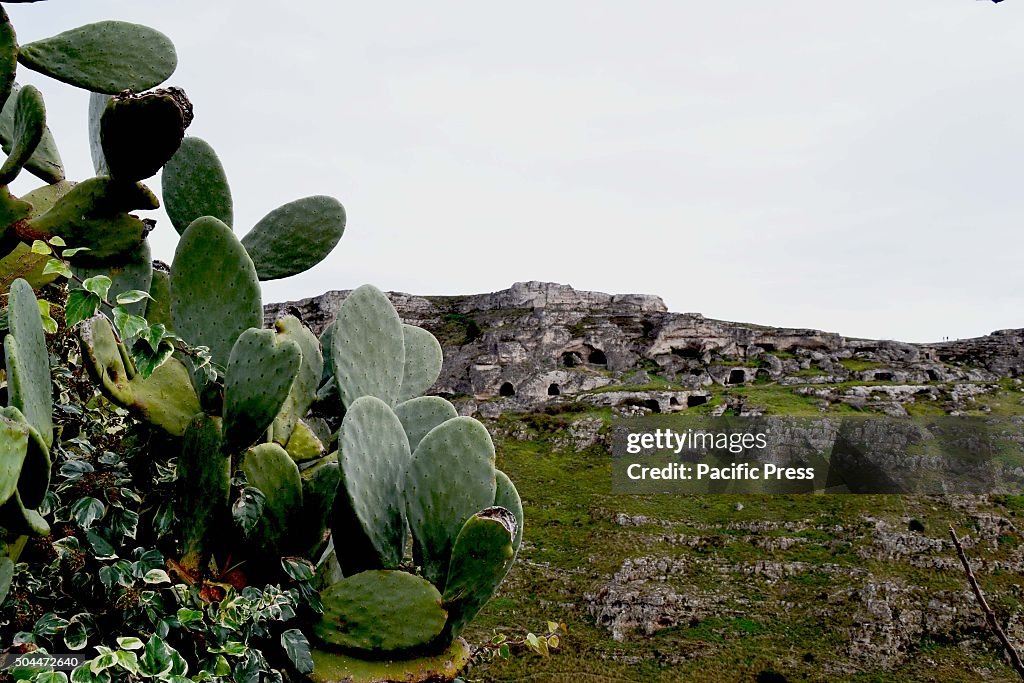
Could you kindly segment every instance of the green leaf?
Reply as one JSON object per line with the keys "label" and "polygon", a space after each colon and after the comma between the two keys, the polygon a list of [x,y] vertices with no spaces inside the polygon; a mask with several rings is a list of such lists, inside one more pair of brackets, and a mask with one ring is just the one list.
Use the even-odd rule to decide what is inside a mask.
{"label": "green leaf", "polygon": [[57,274],[70,279],[73,275],[71,269],[62,261],[55,258],[51,258],[46,263],[42,272],[44,275],[51,274]]}
{"label": "green leaf", "polygon": [[281,563],[282,567],[288,576],[297,581],[307,581],[312,579],[314,575],[314,568],[311,562],[301,557],[281,557]]}
{"label": "green leaf", "polygon": [[92,660],[74,669],[70,676],[71,683],[109,683],[110,679],[108,672],[102,671],[98,674],[94,674],[90,668],[91,662],[96,660]]}
{"label": "green leaf", "polygon": [[262,516],[266,498],[262,491],[254,487],[245,487],[238,498],[232,506],[232,515],[236,525],[240,528],[244,537],[247,537]]}
{"label": "green leaf", "polygon": [[87,533],[87,539],[98,559],[116,557],[116,552],[113,546],[104,538],[90,529]]}
{"label": "green leaf", "polygon": [[88,247],[77,247],[73,248],[66,249],[62,251],[62,257],[66,258],[70,258],[81,252],[88,251],[92,250]]}
{"label": "green leaf", "polygon": [[37,636],[48,637],[58,634],[68,626],[69,621],[53,613],[46,613],[36,622],[32,629],[32,633]]}
{"label": "green leaf", "polygon": [[148,341],[144,342],[140,340],[133,345],[132,350],[132,357],[135,364],[137,372],[145,379],[149,378],[152,374],[172,356],[174,352],[174,347],[168,342],[162,342],[156,352],[153,352],[147,348]]}
{"label": "green leaf", "polygon": [[172,656],[173,649],[161,638],[153,634],[146,644],[143,656],[139,661],[139,669],[141,674],[150,677],[161,677],[171,673],[173,665]]}
{"label": "green leaf", "polygon": [[152,351],[156,352],[160,350],[160,345],[167,335],[165,325],[158,323],[149,327],[142,335],[140,340],[145,341]]}
{"label": "green leaf", "polygon": [[33,683],[68,683],[68,677],[66,673],[62,671],[50,671],[40,673],[33,677]]}
{"label": "green leaf", "polygon": [[113,314],[114,322],[123,341],[129,343],[137,337],[146,333],[149,327],[148,323],[143,317],[132,315],[122,306],[116,306],[113,310]]}
{"label": "green leaf", "polygon": [[104,275],[97,275],[87,279],[83,282],[83,286],[86,290],[95,294],[101,299],[105,299],[112,283],[111,278]]}
{"label": "green leaf", "polygon": [[508,659],[511,655],[511,651],[509,645],[505,644],[499,648],[499,655],[501,658]]}
{"label": "green leaf", "polygon": [[141,290],[130,290],[123,292],[116,297],[116,304],[129,304],[136,303],[145,299],[152,299],[149,293]]}
{"label": "green leaf", "polygon": [[65,308],[65,320],[66,324],[69,328],[96,315],[101,303],[101,298],[94,293],[81,289],[76,289],[70,291]]}
{"label": "green leaf", "polygon": [[103,503],[96,498],[86,497],[78,500],[71,506],[71,513],[72,517],[82,529],[86,530],[90,529],[95,522],[104,516],[106,509]]}
{"label": "green leaf", "polygon": [[313,672],[313,662],[309,643],[305,635],[298,629],[285,630],[281,635],[280,640],[281,644],[297,671],[303,674],[307,674]]}
{"label": "green leaf", "polygon": [[136,637],[118,637],[116,640],[118,647],[124,650],[137,650],[143,648],[144,644],[142,640]]}
{"label": "green leaf", "polygon": [[52,249],[50,247],[46,242],[37,239],[32,242],[31,249],[32,253],[44,255],[49,255],[52,253]]}
{"label": "green leaf", "polygon": [[144,582],[148,584],[170,583],[170,578],[166,571],[159,569],[152,569],[147,571],[143,578]]}
{"label": "green leaf", "polygon": [[199,610],[184,608],[180,608],[177,612],[177,618],[179,622],[183,627],[187,627],[192,624],[202,622],[203,618],[203,613]]}
{"label": "green leaf", "polygon": [[83,649],[86,645],[88,640],[88,633],[84,624],[79,621],[72,621],[65,630],[64,637],[64,645],[71,651],[75,651]]}
{"label": "green leaf", "polygon": [[138,675],[139,671],[138,657],[136,653],[124,650],[120,650],[116,652],[118,666],[134,675]]}
{"label": "green leaf", "polygon": [[50,238],[49,242],[52,246],[63,247],[67,246],[65,241],[58,234]]}
{"label": "green leaf", "polygon": [[89,669],[93,675],[98,674],[106,669],[116,666],[118,662],[117,655],[112,652],[105,653],[94,659],[89,664]]}

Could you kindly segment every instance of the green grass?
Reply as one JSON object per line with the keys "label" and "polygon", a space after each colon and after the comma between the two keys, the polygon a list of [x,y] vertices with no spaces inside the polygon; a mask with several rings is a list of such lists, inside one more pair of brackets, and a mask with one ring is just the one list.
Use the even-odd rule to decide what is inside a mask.
{"label": "green grass", "polygon": [[[531,426],[524,440],[498,440],[498,464],[517,484],[526,508],[526,540],[517,563],[496,598],[488,604],[466,635],[472,641],[484,640],[497,632],[519,637],[526,631],[542,632],[548,620],[567,623],[569,630],[558,652],[545,659],[528,653],[480,665],[465,673],[466,681],[531,681],[576,683],[617,681],[672,682],[753,681],[761,670],[779,671],[794,681],[836,681],[834,666],[846,662],[847,630],[857,629],[855,610],[846,602],[825,599],[859,589],[866,569],[876,577],[927,592],[966,590],[960,572],[916,568],[909,563],[865,559],[860,553],[872,546],[869,519],[882,519],[901,529],[909,516],[925,522],[927,536],[943,539],[947,523],[970,529],[969,515],[942,499],[905,496],[628,496],[611,494],[611,458],[598,446],[581,453],[555,451],[551,440],[575,418],[597,416],[607,420],[611,412],[580,410],[541,418],[507,415],[497,421],[506,428],[521,420]],[[667,583],[684,594],[725,596],[714,611],[665,627],[651,635],[633,634],[619,643],[588,612],[583,595],[599,588],[629,559],[647,555],[683,560],[683,573]],[[842,679],[862,682],[979,681],[977,670],[986,670],[985,680],[1014,681],[998,652],[987,644],[964,649],[955,644],[923,640],[891,671],[862,666]],[[788,388],[768,386],[721,389],[719,396],[742,391],[748,400],[772,401],[773,413],[790,408],[818,412]],[[982,574],[982,583],[997,611],[1013,608],[1019,576]],[[727,568],[764,562],[805,563],[806,569],[777,580],[732,573]],[[975,548],[975,556],[989,562],[1010,557],[1017,547],[1016,539],[1001,540],[997,549]],[[990,505],[997,514],[1024,516],[1024,496],[994,499]],[[645,526],[621,526],[614,521],[616,513],[646,516],[659,523]],[[752,534],[743,524],[793,523],[793,530],[775,528]],[[766,550],[770,538],[799,538],[786,549]],[[679,535],[703,540],[695,547],[670,541]],[[838,535],[836,525],[848,528]]]}
{"label": "green grass", "polygon": [[879,362],[852,358],[847,359],[842,359],[838,362],[848,370],[852,372],[859,372],[877,369],[883,369],[887,367],[885,364]]}

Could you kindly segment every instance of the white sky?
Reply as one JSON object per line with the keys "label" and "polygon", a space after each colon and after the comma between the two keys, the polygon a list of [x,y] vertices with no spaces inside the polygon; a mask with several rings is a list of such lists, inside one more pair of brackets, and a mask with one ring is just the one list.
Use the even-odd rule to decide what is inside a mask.
{"label": "white sky", "polygon": [[[23,43],[102,18],[150,24],[168,34],[178,46],[180,68],[169,84],[185,87],[196,107],[191,133],[213,143],[229,172],[239,234],[276,206],[301,196],[332,193],[347,206],[349,226],[336,252],[312,272],[264,287],[264,301],[294,299],[371,282],[383,288],[423,294],[477,293],[501,289],[518,280],[547,280],[608,292],[659,293],[671,309],[764,324],[814,327],[856,336],[928,341],[1024,326],[1024,58],[1024,1],[924,0],[738,0],[483,2],[265,2],[261,0],[51,0],[46,3],[5,5]],[[42,87],[70,178],[92,175],[87,145],[85,93],[21,69],[20,78]],[[153,236],[155,256],[170,261],[177,235],[165,220]]]}

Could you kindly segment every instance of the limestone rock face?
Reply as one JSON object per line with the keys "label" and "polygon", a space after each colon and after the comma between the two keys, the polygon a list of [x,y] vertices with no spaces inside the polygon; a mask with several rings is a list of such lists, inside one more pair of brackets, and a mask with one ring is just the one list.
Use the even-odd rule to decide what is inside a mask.
{"label": "limestone rock face", "polygon": [[[654,412],[671,412],[702,404],[709,388],[771,381],[806,393],[807,385],[822,386],[821,404],[874,405],[884,412],[895,413],[900,403],[931,391],[937,382],[955,386],[1024,376],[1024,329],[1002,330],[981,338],[930,344],[917,344],[849,338],[813,329],[780,328],[710,319],[698,313],[671,313],[658,296],[579,291],[558,283],[524,282],[495,293],[445,297],[390,293],[390,298],[404,321],[427,328],[439,338],[444,349],[444,369],[432,392],[452,396],[464,411],[493,413],[536,409],[552,402],[581,400],[600,405],[624,404]],[[333,320],[348,291],[332,291],[314,298],[266,306],[267,323],[289,313],[297,315],[319,335]],[[965,408],[961,400],[974,400],[963,392],[948,395],[948,413]],[[879,384],[901,387],[894,391],[880,390]],[[605,390],[616,389],[614,397],[601,397]]]}

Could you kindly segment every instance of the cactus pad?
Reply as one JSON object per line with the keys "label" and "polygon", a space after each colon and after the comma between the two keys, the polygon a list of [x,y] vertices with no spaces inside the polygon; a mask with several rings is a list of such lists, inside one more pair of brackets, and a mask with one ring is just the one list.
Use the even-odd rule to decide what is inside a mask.
{"label": "cactus pad", "polygon": [[[65,179],[63,164],[58,150],[49,127],[44,129],[43,135],[34,152],[25,165],[26,169],[47,183],[57,183]],[[15,122],[17,106],[17,99],[16,95],[21,87],[14,83],[11,94],[7,97],[0,114],[0,143],[6,154],[11,152],[15,136]]]}
{"label": "cactus pad", "polygon": [[408,519],[414,542],[414,556],[422,566],[424,576],[436,585],[444,586],[453,544],[466,521],[480,510],[493,505],[496,489],[493,444],[485,426],[470,417],[457,417],[441,424],[424,437],[414,453],[406,476],[404,488],[408,509]]}
{"label": "cactus pad", "polygon": [[8,313],[10,332],[4,340],[10,404],[22,411],[29,425],[37,430],[47,447],[51,446],[53,438],[52,410],[53,406],[49,359],[38,304],[32,288],[26,281],[19,279],[12,283],[9,296]]}
{"label": "cactus pad", "polygon": [[301,471],[302,495],[302,503],[301,524],[294,530],[301,539],[300,545],[301,551],[315,561],[326,545],[329,527],[329,522],[340,478],[340,472],[336,453],[322,459],[312,466]]}
{"label": "cactus pad", "polygon": [[15,494],[4,503],[0,505],[0,521],[7,532],[17,535],[34,535],[45,536],[50,534],[50,527],[44,518],[35,510],[25,506],[21,500],[19,495],[16,491]]}
{"label": "cactus pad", "polygon": [[79,27],[49,38],[23,45],[19,53],[19,61],[25,66],[61,81],[87,90],[114,95],[124,90],[143,91],[155,87],[171,76],[178,64],[173,44],[165,35],[149,27],[118,21],[104,21]]}
{"label": "cactus pad", "polygon": [[406,536],[405,508],[401,486],[404,472],[411,458],[407,437],[398,418],[384,402],[374,397],[366,396],[358,399],[349,407],[341,427],[339,453],[341,481],[335,503],[333,529],[334,539],[344,539],[344,547],[339,548],[339,561],[345,574],[350,575],[366,569],[398,567],[403,558]]}
{"label": "cactus pad", "polygon": [[[139,246],[125,257],[124,261],[108,267],[75,267],[75,274],[84,280],[95,275],[107,275],[111,280],[111,285],[106,299],[113,303],[118,295],[132,290],[149,291],[151,287],[153,276],[153,270],[150,246],[148,241],[144,240]],[[123,306],[131,315],[142,315],[147,305],[147,300],[137,302]]]}
{"label": "cactus pad", "polygon": [[442,368],[443,352],[438,340],[428,331],[412,325],[403,324],[405,351],[405,361],[403,378],[400,392],[397,401],[402,402],[420,396],[436,382]]}
{"label": "cactus pad", "polygon": [[162,324],[168,329],[172,329],[172,324],[170,312],[170,276],[169,267],[161,262],[153,262],[151,270],[151,282],[149,289],[150,299],[145,301],[145,311],[144,316],[150,325]]}
{"label": "cactus pad", "polygon": [[180,235],[196,220],[205,216],[210,216],[218,219],[228,226],[233,225],[233,202],[225,171],[213,148],[205,141],[196,137],[185,137],[178,150],[162,170],[162,192],[167,214]]}
{"label": "cactus pad", "polygon": [[288,397],[290,388],[299,370],[302,354],[298,344],[273,331],[250,328],[240,335],[232,348],[226,368],[224,396],[224,436],[229,449],[245,448],[261,438]]}
{"label": "cactus pad", "polygon": [[518,492],[513,483],[504,472],[496,469],[496,492],[494,505],[505,509],[512,513],[516,521],[516,527],[513,542],[513,548],[517,554],[521,546],[524,530],[525,522],[523,506]]}
{"label": "cactus pad", "polygon": [[440,635],[448,616],[441,604],[441,595],[434,586],[420,577],[401,571],[376,570],[359,573],[342,580],[320,593],[325,609],[320,621],[312,627],[314,635],[325,644],[344,650],[365,653],[371,656],[394,655],[424,647]]}
{"label": "cactus pad", "polygon": [[259,489],[265,496],[263,513],[250,539],[254,548],[273,557],[279,557],[295,546],[298,540],[290,529],[293,520],[302,507],[302,486],[298,469],[295,463],[277,443],[262,443],[248,450],[243,456],[240,467],[246,476],[248,484]]}
{"label": "cactus pad", "polygon": [[297,462],[304,462],[321,456],[324,451],[323,441],[316,435],[305,421],[299,420],[291,431],[285,447],[290,456]]}
{"label": "cactus pad", "polygon": [[381,683],[387,681],[400,681],[404,683],[431,683],[454,680],[469,663],[472,653],[470,648],[464,640],[458,639],[446,649],[438,654],[406,659],[377,661],[363,659],[314,647],[310,650],[315,670],[306,676],[314,683]]}
{"label": "cactus pad", "polygon": [[275,323],[274,327],[278,335],[296,342],[301,350],[301,365],[289,392],[288,397],[273,423],[273,439],[284,445],[290,441],[293,428],[306,413],[314,401],[323,371],[323,357],[319,342],[315,335],[294,316],[289,315],[282,318]]}
{"label": "cactus pad", "polygon": [[0,168],[0,185],[8,185],[17,177],[23,167],[27,164],[41,141],[46,128],[46,111],[41,93],[34,86],[28,85],[19,90],[16,96],[13,135],[8,157]]}
{"label": "cactus pad", "polygon": [[263,319],[260,287],[251,259],[228,227],[216,218],[206,217],[197,220],[185,231],[178,243],[171,271],[171,305],[172,329],[190,344],[208,346],[215,362],[226,365],[234,343],[246,329],[262,327]]}
{"label": "cactus pad", "polygon": [[[16,33],[6,12],[0,6],[0,103],[5,102],[10,95],[13,88],[17,67],[17,61],[18,47]],[[4,598],[0,596],[0,604]]]}
{"label": "cactus pad", "polygon": [[501,507],[490,507],[476,514],[466,521],[454,544],[443,597],[445,607],[449,614],[449,620],[445,630],[447,637],[451,638],[458,635],[488,601],[509,570],[514,560],[513,538],[516,532],[517,522],[512,513]]}
{"label": "cactus pad", "polygon": [[386,295],[372,285],[364,285],[349,294],[340,307],[332,336],[332,362],[343,403],[348,408],[360,396],[373,396],[393,406],[400,392],[405,361],[404,340],[401,320]]}
{"label": "cactus pad", "polygon": [[96,177],[110,175],[104,155],[101,137],[102,133],[101,124],[102,117],[108,103],[112,98],[108,95],[97,93],[90,93],[88,112],[88,123],[90,142],[90,152]]}
{"label": "cactus pad", "polygon": [[169,88],[138,95],[123,93],[110,99],[101,117],[100,132],[103,157],[110,175],[120,180],[137,181],[153,176],[177,151],[183,139],[185,131],[192,118],[192,106],[181,89]]}
{"label": "cactus pad", "polygon": [[319,263],[334,249],[344,232],[346,220],[344,208],[336,199],[326,196],[311,196],[291,202],[276,209],[262,219],[241,241],[255,263],[260,280],[266,281],[288,277],[305,271]]}
{"label": "cactus pad", "polygon": [[200,413],[194,417],[185,431],[181,451],[177,464],[177,477],[179,497],[176,505],[177,515],[180,520],[184,550],[181,565],[194,576],[201,573],[215,548],[224,546],[227,530],[231,527],[230,510],[231,459],[222,449],[221,419]]}
{"label": "cactus pad", "polygon": [[409,440],[410,448],[415,450],[424,436],[437,426],[448,420],[458,416],[457,410],[449,401],[437,396],[425,396],[405,401],[395,407],[394,411],[401,421]]}
{"label": "cactus pad", "polygon": [[[52,464],[49,449],[39,433],[16,407],[0,408],[0,424],[3,428],[0,441],[13,440],[10,445],[2,445],[3,453],[2,459],[6,462],[16,463],[15,478],[15,489],[8,493],[6,479],[8,474],[0,474],[0,502],[7,500],[16,491],[23,504],[29,508],[35,508],[43,502],[50,480]],[[25,434],[24,446],[22,446],[20,432]]]}
{"label": "cactus pad", "polygon": [[77,247],[86,247],[90,250],[76,255],[74,260],[82,262],[106,262],[112,258],[124,256],[137,248],[148,231],[143,221],[128,212],[135,210],[150,210],[159,208],[159,202],[149,189],[137,183],[119,183],[107,177],[96,177],[79,183],[57,200],[51,209],[30,221],[25,238],[61,236],[67,244]]}
{"label": "cactus pad", "polygon": [[107,398],[136,414],[143,419],[175,436],[182,436],[191,419],[201,408],[186,367],[174,357],[170,358],[146,379],[135,373],[129,360],[126,364],[127,353],[115,336],[109,321],[104,316],[97,316],[81,324],[80,335],[84,349],[84,364]]}

